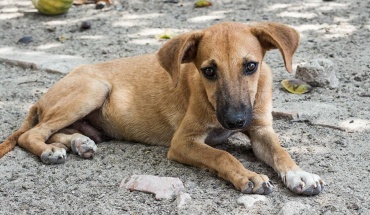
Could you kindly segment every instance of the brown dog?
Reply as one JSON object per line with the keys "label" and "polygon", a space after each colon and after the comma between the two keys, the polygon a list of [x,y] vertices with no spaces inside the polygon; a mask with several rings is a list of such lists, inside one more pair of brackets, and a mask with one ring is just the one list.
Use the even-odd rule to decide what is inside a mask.
{"label": "brown dog", "polygon": [[217,172],[219,176],[232,183],[239,190],[246,193],[269,194],[274,189],[267,176],[247,170],[237,159],[225,151],[213,148],[210,144],[221,143],[236,132],[242,132],[250,138],[253,150],[257,157],[268,164],[277,172],[289,189],[298,194],[313,195],[320,193],[324,187],[324,182],[319,176],[301,170],[280,145],[272,127],[272,76],[270,68],[263,61],[265,52],[276,47],[282,53],[287,71],[292,71],[292,57],[299,43],[299,34],[293,29],[285,25],[276,23],[263,23],[247,25],[239,23],[222,23],[200,31],[195,31],[181,35],[168,41],[156,54],[150,54],[79,67],[55,84],[31,109],[20,129],[14,133],[0,145],[0,157],[12,149],[17,143],[23,148],[40,157],[43,162],[53,164],[64,163],[66,159],[66,150],[71,150],[82,157],[90,158],[96,150],[95,142],[101,142],[103,135],[116,139],[122,139],[169,147],[167,158],[189,165],[206,168]]}

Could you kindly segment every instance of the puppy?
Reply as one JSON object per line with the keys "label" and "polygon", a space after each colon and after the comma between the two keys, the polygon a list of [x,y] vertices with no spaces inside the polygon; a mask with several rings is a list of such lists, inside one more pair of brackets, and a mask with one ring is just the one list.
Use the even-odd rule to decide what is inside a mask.
{"label": "puppy", "polygon": [[57,164],[66,162],[66,151],[70,150],[85,158],[92,157],[96,149],[95,143],[104,141],[103,135],[118,140],[125,140],[169,147],[167,158],[185,164],[210,169],[244,193],[267,194],[273,192],[273,186],[266,175],[256,173],[248,170],[234,157],[226,151],[213,148],[211,144],[221,143],[237,132],[241,132],[249,137],[255,155],[274,169],[289,189],[298,194],[309,195],[319,194],[324,189],[324,181],[317,175],[306,172],[299,168],[284,149],[280,145],[272,126],[272,72],[262,58],[269,49],[279,49],[283,57],[286,69],[290,72],[292,68],[292,57],[299,44],[299,34],[293,29],[280,23],[260,23],[247,25],[239,23],[221,23],[202,30],[186,33],[172,39],[163,45],[157,53],[115,60],[97,64],[78,67],[57,83],[33,105],[22,126],[0,145],[0,157],[17,145],[40,157],[43,162],[50,164]]}

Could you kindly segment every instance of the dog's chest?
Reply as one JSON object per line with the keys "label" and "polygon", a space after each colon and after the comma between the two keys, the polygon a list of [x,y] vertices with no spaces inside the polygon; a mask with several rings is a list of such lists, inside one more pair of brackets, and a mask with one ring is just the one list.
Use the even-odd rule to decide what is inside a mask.
{"label": "dog's chest", "polygon": [[208,134],[205,140],[205,143],[209,145],[215,145],[220,144],[227,140],[232,134],[236,133],[236,131],[227,130],[222,128],[216,128],[212,130],[208,133]]}

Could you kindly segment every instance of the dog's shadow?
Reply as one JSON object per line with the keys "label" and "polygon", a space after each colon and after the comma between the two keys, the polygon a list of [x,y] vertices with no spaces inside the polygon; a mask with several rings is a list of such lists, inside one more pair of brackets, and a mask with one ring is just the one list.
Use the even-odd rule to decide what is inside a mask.
{"label": "dog's shadow", "polygon": [[225,142],[212,146],[215,148],[229,152],[231,154],[243,164],[243,166],[249,170],[259,173],[265,174],[274,180],[276,180],[279,178],[275,178],[276,174],[270,174],[275,172],[272,169],[272,168],[256,157],[251,146],[249,138],[245,135],[241,133],[237,133],[228,138]]}
{"label": "dog's shadow", "polygon": [[241,133],[236,133],[223,142],[218,144],[212,145],[211,146],[218,149],[227,151],[228,152],[233,155],[239,159],[247,159],[251,161],[257,161],[257,159],[254,155],[250,142],[249,138],[245,135]]}

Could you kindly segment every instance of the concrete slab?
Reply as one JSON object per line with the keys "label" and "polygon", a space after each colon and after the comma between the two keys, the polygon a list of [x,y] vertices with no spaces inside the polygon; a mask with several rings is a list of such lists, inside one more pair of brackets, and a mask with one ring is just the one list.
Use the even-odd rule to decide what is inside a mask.
{"label": "concrete slab", "polygon": [[72,69],[80,65],[91,63],[92,61],[79,56],[63,55],[59,55],[38,51],[23,50],[12,47],[0,47],[0,62],[22,67],[23,68],[27,68],[45,70],[49,72],[53,72],[65,74],[69,73]]}

